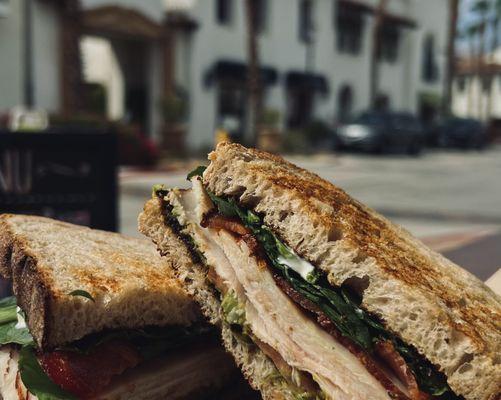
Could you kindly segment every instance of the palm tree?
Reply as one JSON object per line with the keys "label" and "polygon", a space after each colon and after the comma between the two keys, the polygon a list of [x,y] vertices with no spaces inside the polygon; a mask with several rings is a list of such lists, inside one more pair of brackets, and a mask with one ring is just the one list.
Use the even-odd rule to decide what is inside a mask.
{"label": "palm tree", "polygon": [[82,106],[82,99],[80,95],[82,91],[81,87],[82,83],[82,73],[81,56],[79,46],[79,42],[81,33],[80,14],[81,7],[80,0],[66,0],[57,3],[61,25],[61,47],[62,69],[61,73],[62,111],[64,115],[71,115],[81,110]]}
{"label": "palm tree", "polygon": [[[499,45],[499,24],[501,17],[501,0],[496,0],[493,4],[491,26],[491,41],[490,45],[489,64],[495,64],[495,52]],[[490,120],[492,113],[492,90],[490,90],[488,95],[487,116]],[[492,78],[492,74],[490,77]],[[491,73],[491,71],[488,72]]]}
{"label": "palm tree", "polygon": [[476,25],[469,25],[464,33],[467,38],[468,36],[469,50],[469,55],[468,70],[469,74],[468,87],[468,95],[467,104],[468,116],[473,116],[473,85],[475,77],[475,71],[473,67],[474,62],[475,58],[475,41],[477,36],[478,30]]}
{"label": "palm tree", "polygon": [[255,0],[246,0],[247,40],[248,64],[248,78],[249,112],[249,128],[250,144],[254,145],[257,143],[258,127],[262,112],[262,93],[259,69],[259,53],[257,31],[257,16],[258,11]]}
{"label": "palm tree", "polygon": [[387,6],[388,0],[379,0],[378,6],[376,10],[373,32],[373,45],[371,50],[370,71],[370,99],[371,107],[375,107],[379,89],[379,67],[378,58],[381,46],[381,31],[383,26],[385,11]]}
{"label": "palm tree", "polygon": [[451,114],[452,84],[455,73],[455,45],[457,34],[458,10],[459,0],[449,0],[449,21],[448,32],[447,55],[447,71],[445,83],[445,93],[442,106],[442,112],[447,115]]}
{"label": "palm tree", "polygon": [[478,18],[478,22],[475,24],[477,28],[479,36],[478,52],[477,56],[476,65],[477,75],[479,79],[480,85],[478,96],[478,117],[481,119],[484,113],[483,98],[483,80],[488,77],[484,76],[485,72],[486,37],[486,29],[489,12],[491,8],[491,0],[476,0],[471,7],[471,12],[477,14]]}

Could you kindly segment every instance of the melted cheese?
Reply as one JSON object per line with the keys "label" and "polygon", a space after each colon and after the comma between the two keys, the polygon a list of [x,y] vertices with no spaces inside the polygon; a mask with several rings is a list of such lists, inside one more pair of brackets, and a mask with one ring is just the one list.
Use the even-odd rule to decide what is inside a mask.
{"label": "melted cheese", "polygon": [[291,251],[292,255],[291,257],[287,257],[279,256],[277,261],[285,265],[293,270],[301,276],[305,280],[309,281],[311,275],[315,270],[314,266],[310,263],[302,259],[298,256],[290,249],[288,250]]}

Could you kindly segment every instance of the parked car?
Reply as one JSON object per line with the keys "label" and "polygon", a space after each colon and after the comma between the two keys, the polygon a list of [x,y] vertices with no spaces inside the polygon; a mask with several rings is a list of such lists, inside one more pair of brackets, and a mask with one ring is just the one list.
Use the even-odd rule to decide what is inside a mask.
{"label": "parked car", "polygon": [[402,151],[414,155],[419,154],[422,150],[424,142],[424,131],[421,124],[417,118],[410,113],[400,112],[382,112],[368,111],[362,113],[347,124],[339,126],[336,133],[338,142],[341,148],[358,149],[376,153],[380,153],[392,150]]}
{"label": "parked car", "polygon": [[487,131],[481,122],[477,120],[469,118],[450,117],[445,119],[440,123],[435,131],[435,135],[434,139],[435,143],[438,147],[455,147],[475,149],[481,149],[488,143]]}

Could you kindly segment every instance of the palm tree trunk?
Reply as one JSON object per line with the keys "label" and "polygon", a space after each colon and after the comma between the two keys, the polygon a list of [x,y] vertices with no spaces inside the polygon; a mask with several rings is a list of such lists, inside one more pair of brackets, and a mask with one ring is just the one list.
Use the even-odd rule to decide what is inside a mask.
{"label": "palm tree trunk", "polygon": [[60,35],[61,58],[60,62],[61,68],[61,87],[62,101],[61,110],[64,115],[70,115],[80,111],[82,108],[82,100],[81,96],[82,90],[82,69],[79,42],[81,34],[80,15],[81,6],[79,0],[68,0],[63,2],[57,3],[61,28]]}
{"label": "palm tree trunk", "polygon": [[473,109],[473,93],[474,83],[476,76],[476,72],[474,67],[475,59],[475,54],[474,37],[473,33],[470,33],[469,44],[469,72],[468,87],[467,110],[468,117],[472,117],[474,112]]}
{"label": "palm tree trunk", "polygon": [[257,141],[258,130],[262,112],[262,90],[259,71],[259,54],[257,32],[257,8],[254,0],[246,0],[247,38],[248,64],[248,75],[247,79],[249,102],[249,112],[248,116],[249,120],[249,140],[251,145],[255,145]]}
{"label": "palm tree trunk", "polygon": [[[493,30],[491,41],[489,60],[489,64],[492,65],[495,63],[495,52],[498,46],[498,36],[499,18],[497,14],[494,19],[492,24]],[[490,120],[492,115],[492,95],[493,91],[494,75],[489,75],[490,82],[490,86],[487,101],[488,102],[487,107],[487,119]],[[488,73],[491,74],[490,70]]]}
{"label": "palm tree trunk", "polygon": [[485,27],[486,23],[484,18],[480,25],[480,36],[479,34],[480,42],[478,48],[478,55],[477,66],[479,81],[478,104],[478,118],[483,121],[484,117],[484,97],[483,84],[485,76],[485,43],[486,31]]}
{"label": "palm tree trunk", "polygon": [[457,35],[457,30],[458,10],[459,0],[449,0],[449,21],[448,32],[447,55],[447,68],[445,84],[445,90],[442,107],[443,114],[447,115],[451,114],[452,90],[452,84],[455,74],[455,43]]}
{"label": "palm tree trunk", "polygon": [[375,107],[379,89],[379,65],[378,58],[381,46],[381,31],[384,21],[384,15],[388,0],[379,0],[378,6],[376,10],[373,31],[373,45],[371,50],[370,69],[370,99],[371,107]]}

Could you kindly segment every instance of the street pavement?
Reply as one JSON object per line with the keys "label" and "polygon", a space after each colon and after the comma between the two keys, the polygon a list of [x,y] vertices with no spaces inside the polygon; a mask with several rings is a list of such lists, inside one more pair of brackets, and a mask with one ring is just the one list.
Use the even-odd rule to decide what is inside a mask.
{"label": "street pavement", "polygon": [[[396,155],[376,156],[357,154],[327,154],[287,157],[291,161],[314,172],[344,189],[351,195],[401,225],[436,249],[450,255],[452,259],[474,264],[477,256],[471,252],[453,253],[458,243],[464,246],[484,240],[501,230],[501,145],[481,152],[447,151],[429,151],[417,158]],[[120,224],[122,233],[137,236],[137,216],[144,202],[150,196],[152,184],[163,183],[169,186],[188,186],[186,179],[187,168],[169,173],[154,172],[122,171],[120,181]],[[501,268],[501,236],[494,236],[478,254],[489,267],[481,273],[482,277],[492,269],[495,263]]]}

